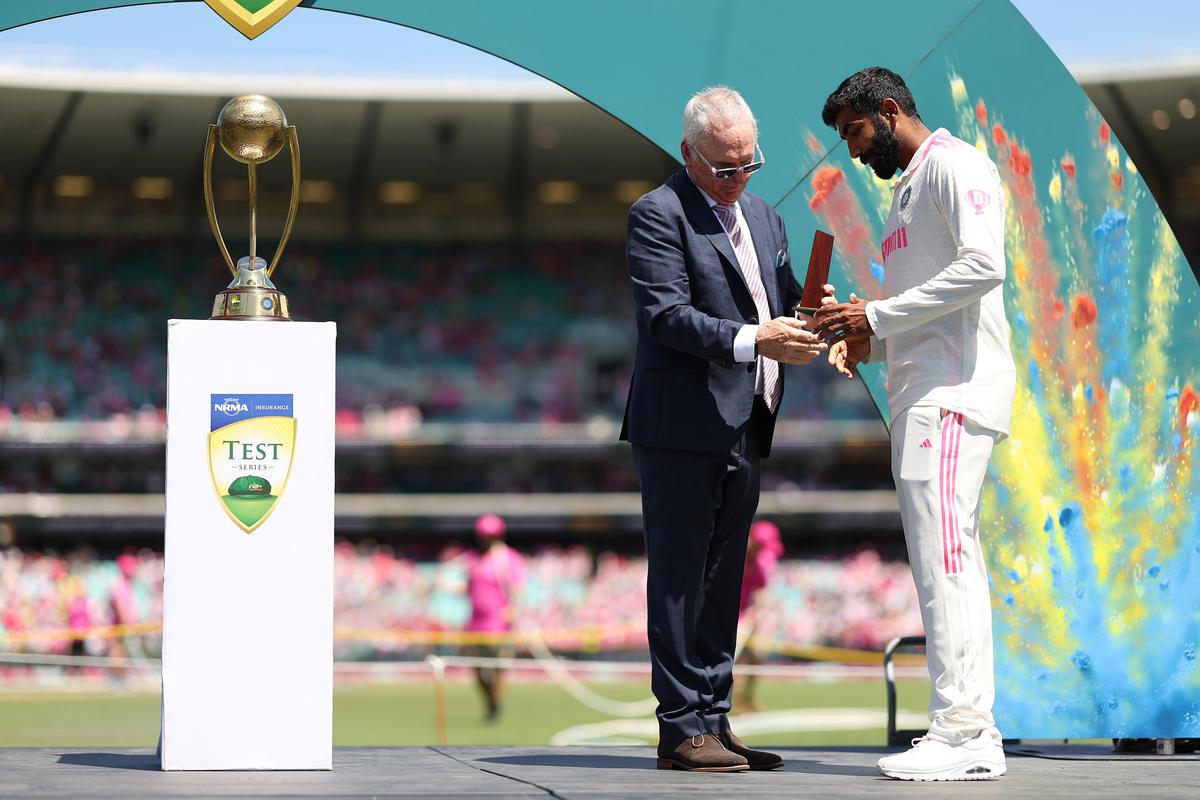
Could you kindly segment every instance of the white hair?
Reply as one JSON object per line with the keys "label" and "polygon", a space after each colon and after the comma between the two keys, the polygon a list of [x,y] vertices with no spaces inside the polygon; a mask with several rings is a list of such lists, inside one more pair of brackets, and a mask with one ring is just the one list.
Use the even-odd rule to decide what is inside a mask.
{"label": "white hair", "polygon": [[689,147],[695,149],[703,139],[710,134],[716,122],[721,121],[731,122],[749,119],[757,139],[757,122],[749,106],[739,92],[726,86],[719,85],[703,89],[692,96],[685,107],[683,118],[683,136]]}

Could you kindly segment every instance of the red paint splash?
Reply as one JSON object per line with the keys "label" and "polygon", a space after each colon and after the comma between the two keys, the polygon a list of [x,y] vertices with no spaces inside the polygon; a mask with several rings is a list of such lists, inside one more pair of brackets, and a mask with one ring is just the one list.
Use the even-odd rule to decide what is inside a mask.
{"label": "red paint splash", "polygon": [[1013,144],[1006,157],[996,159],[1002,181],[1009,187],[1012,200],[1009,213],[1015,215],[1023,232],[1025,258],[1014,259],[1014,272],[1018,281],[1027,288],[1029,299],[1036,306],[1029,315],[1031,355],[1036,363],[1047,365],[1051,369],[1046,373],[1051,392],[1064,385],[1067,377],[1059,355],[1062,344],[1061,319],[1064,311],[1055,311],[1056,303],[1061,304],[1058,285],[1059,277],[1056,266],[1051,263],[1042,210],[1032,178],[1032,162],[1027,151],[1022,153],[1019,143],[997,124],[993,129],[993,137],[998,141]]}
{"label": "red paint splash", "polygon": [[1010,154],[1009,158],[1010,166],[1015,174],[1024,177],[1029,177],[1032,173],[1032,160],[1029,153],[1020,149],[1015,142],[1010,147]]}
{"label": "red paint splash", "polygon": [[813,195],[809,203],[810,209],[816,212],[827,202],[829,198],[839,187],[844,185],[844,173],[836,167],[826,166],[816,171],[812,179]]}
{"label": "red paint splash", "polygon": [[1072,323],[1076,329],[1080,329],[1084,327],[1089,326],[1095,321],[1097,314],[1097,308],[1095,302],[1089,297],[1085,295],[1077,295],[1073,298],[1072,305]]}
{"label": "red paint splash", "polygon": [[977,103],[975,111],[977,118],[980,124],[986,126],[987,122],[987,110],[984,102],[981,98]]}
{"label": "red paint splash", "polygon": [[1110,179],[1113,189],[1118,192],[1122,190],[1123,186],[1123,175],[1119,172],[1113,170],[1110,174]]}
{"label": "red paint splash", "polygon": [[1006,181],[1017,200],[1017,212],[1022,225],[1029,231],[1037,231],[1038,235],[1030,237],[1027,241],[1027,248],[1032,259],[1038,263],[1044,263],[1048,252],[1045,238],[1041,235],[1042,229],[1041,207],[1037,199],[1036,190],[1032,178],[1032,160],[1028,151],[1021,148],[1018,141],[1013,139],[1009,148],[1009,157],[1005,164],[1011,179]]}
{"label": "red paint splash", "polygon": [[1060,163],[1063,171],[1068,177],[1074,179],[1076,175],[1076,164],[1071,156],[1068,155],[1063,157]]}
{"label": "red paint splash", "polygon": [[1179,414],[1180,430],[1186,429],[1188,416],[1200,409],[1200,394],[1189,384],[1183,388],[1180,397]]}
{"label": "red paint splash", "polygon": [[1086,386],[1092,389],[1083,418],[1075,416],[1071,423],[1075,469],[1081,493],[1089,496],[1095,487],[1093,476],[1095,463],[1092,451],[1094,443],[1105,440],[1107,423],[1106,395],[1103,390],[1099,366],[1102,360],[1096,341],[1096,327],[1097,309],[1093,298],[1083,294],[1077,294],[1071,299],[1072,316],[1072,328],[1062,343],[1061,353],[1070,353],[1070,358],[1064,358],[1057,371],[1063,388]]}
{"label": "red paint splash", "polygon": [[805,138],[805,143],[812,153],[816,155],[824,155],[825,150],[818,138],[813,133],[809,132]]}
{"label": "red paint splash", "polygon": [[847,184],[844,172],[837,167],[825,166],[816,171],[811,179],[812,193],[809,206],[825,228],[833,233],[840,260],[850,271],[852,284],[847,289],[872,299],[882,296],[882,285],[871,272],[870,260],[880,258],[878,247],[879,235],[871,226],[857,197]]}
{"label": "red paint splash", "polygon": [[1099,138],[1102,143],[1108,144],[1110,137],[1110,128],[1107,122],[1101,122],[1099,129]]}
{"label": "red paint splash", "polygon": [[993,133],[993,140],[996,145],[1000,147],[1004,147],[1007,137],[1006,132],[999,124],[993,127],[992,135]]}
{"label": "red paint splash", "polygon": [[1065,305],[1062,299],[1055,299],[1053,305],[1052,321],[1057,322],[1061,319],[1064,311]]}

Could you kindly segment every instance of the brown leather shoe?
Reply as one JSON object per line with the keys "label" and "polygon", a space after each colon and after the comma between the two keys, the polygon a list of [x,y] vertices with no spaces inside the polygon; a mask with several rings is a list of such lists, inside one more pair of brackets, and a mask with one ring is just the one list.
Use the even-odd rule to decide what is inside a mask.
{"label": "brown leather shoe", "polygon": [[727,731],[718,737],[727,750],[742,757],[748,762],[750,771],[772,770],[783,766],[784,760],[778,755],[764,751],[752,749],[746,746],[732,731]]}
{"label": "brown leather shoe", "polygon": [[747,759],[728,750],[715,735],[707,734],[690,737],[672,747],[660,743],[658,749],[657,768],[707,772],[738,772],[750,769]]}

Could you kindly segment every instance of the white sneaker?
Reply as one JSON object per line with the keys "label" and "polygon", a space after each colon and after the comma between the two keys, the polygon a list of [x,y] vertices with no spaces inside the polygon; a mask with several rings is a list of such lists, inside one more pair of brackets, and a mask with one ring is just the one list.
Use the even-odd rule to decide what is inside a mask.
{"label": "white sneaker", "polygon": [[949,781],[993,779],[1006,773],[1004,750],[988,733],[984,732],[965,742],[953,745],[925,737],[914,739],[912,748],[905,752],[885,757],[878,761],[878,767],[883,775],[902,780],[927,781]]}

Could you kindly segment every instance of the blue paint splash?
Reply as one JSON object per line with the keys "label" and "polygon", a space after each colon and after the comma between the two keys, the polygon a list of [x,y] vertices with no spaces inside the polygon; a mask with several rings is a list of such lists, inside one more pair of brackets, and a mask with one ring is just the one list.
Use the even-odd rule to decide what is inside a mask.
{"label": "blue paint splash", "polygon": [[885,276],[885,267],[874,259],[870,259],[869,264],[870,272],[873,278],[881,285],[883,284]]}
{"label": "blue paint splash", "polygon": [[1095,271],[1097,283],[1095,295],[1097,310],[1097,339],[1103,354],[1101,373],[1105,384],[1118,377],[1130,374],[1131,352],[1136,343],[1129,335],[1127,323],[1132,312],[1129,284],[1129,240],[1127,215],[1118,210],[1108,209],[1102,216],[1099,224],[1093,230],[1096,258]]}

